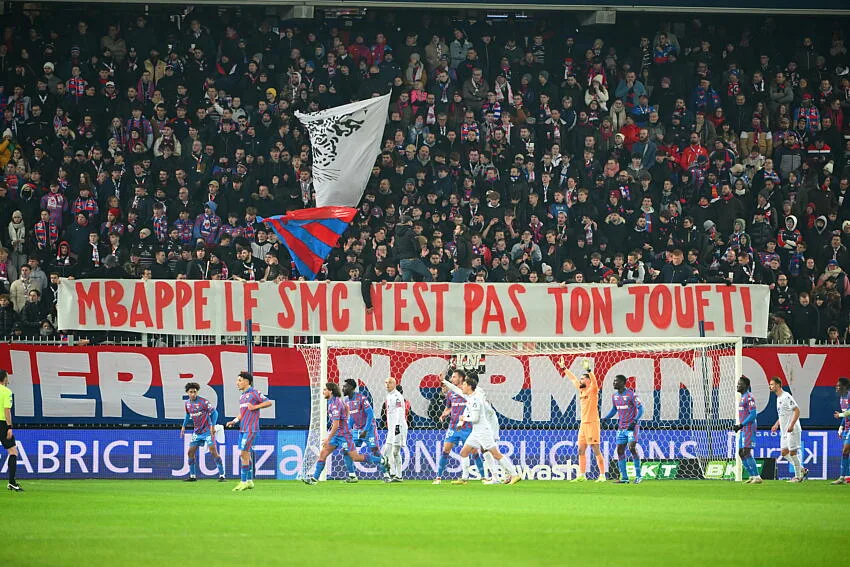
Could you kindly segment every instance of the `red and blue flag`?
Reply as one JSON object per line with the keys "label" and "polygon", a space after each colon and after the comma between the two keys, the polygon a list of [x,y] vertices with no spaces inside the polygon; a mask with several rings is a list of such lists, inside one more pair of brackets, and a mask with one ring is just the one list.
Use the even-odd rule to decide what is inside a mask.
{"label": "red and blue flag", "polygon": [[257,219],[272,229],[289,251],[299,273],[309,280],[314,280],[332,249],[336,246],[340,237],[346,230],[357,212],[356,208],[336,206],[328,206],[293,211],[287,214]]}

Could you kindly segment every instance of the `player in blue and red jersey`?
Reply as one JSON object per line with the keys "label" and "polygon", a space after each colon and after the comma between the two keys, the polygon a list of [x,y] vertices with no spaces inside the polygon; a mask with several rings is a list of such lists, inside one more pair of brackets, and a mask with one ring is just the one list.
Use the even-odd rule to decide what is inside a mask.
{"label": "player in blue and red jersey", "polygon": [[313,476],[302,479],[306,484],[316,484],[325,466],[327,458],[338,448],[342,447],[353,462],[367,462],[377,465],[384,473],[384,467],[381,463],[381,457],[374,454],[362,454],[357,451],[349,425],[349,410],[342,398],[340,389],[338,384],[331,382],[327,382],[323,391],[323,396],[329,402],[327,411],[330,424],[330,429],[322,444],[321,450]]}
{"label": "player in blue and red jersey", "polygon": [[[451,451],[455,447],[463,447],[472,430],[472,424],[467,422],[459,422],[466,408],[466,400],[463,396],[447,390],[445,402],[446,407],[440,418],[441,422],[449,418],[448,428],[445,435],[443,450],[439,460],[437,477],[432,484],[439,485],[444,474]],[[471,456],[483,479],[486,475],[480,451],[475,450]],[[451,381],[454,385],[459,387],[467,375],[464,371],[459,369],[452,372]]]}
{"label": "player in blue and red jersey", "polygon": [[193,423],[193,435],[187,452],[190,471],[190,476],[184,480],[192,483],[197,480],[197,470],[196,455],[199,447],[207,446],[214,459],[218,469],[219,477],[219,482],[225,481],[224,465],[216,447],[215,433],[215,425],[218,419],[217,409],[210,404],[208,400],[198,395],[200,388],[199,383],[191,382],[185,385],[185,390],[189,398],[185,403],[186,414],[180,433],[181,439],[185,434],[186,425]]}
{"label": "player in blue and red jersey", "polygon": [[843,446],[841,462],[841,475],[839,479],[831,483],[832,485],[850,484],[850,379],[844,377],[840,377],[836,385],[836,390],[840,397],[839,401],[841,411],[836,411],[833,416],[837,419],[842,419],[838,432],[843,441]]}
{"label": "player in blue and red jersey", "polygon": [[755,399],[751,391],[751,382],[746,376],[740,376],[737,385],[737,391],[742,395],[738,405],[738,423],[733,426],[733,430],[738,432],[738,449],[742,464],[747,471],[749,476],[747,483],[758,484],[762,482],[755,459],[752,455],[755,444],[755,438],[757,430],[757,408]]}
{"label": "player in blue and red jersey", "polygon": [[639,430],[639,421],[643,415],[644,409],[640,398],[630,389],[626,389],[626,379],[624,375],[618,374],[614,379],[613,407],[607,415],[602,418],[603,422],[618,414],[618,431],[616,440],[617,444],[618,465],[620,472],[620,479],[614,482],[621,484],[628,484],[629,480],[626,465],[625,451],[627,444],[631,454],[635,469],[635,484],[640,483],[642,479],[641,472],[641,462],[637,449]]}
{"label": "player in blue and red jersey", "polygon": [[239,373],[237,380],[237,387],[242,393],[240,397],[240,412],[238,417],[228,423],[228,427],[240,423],[240,437],[239,444],[241,463],[240,482],[232,491],[241,491],[254,488],[251,455],[252,448],[259,431],[260,410],[271,406],[273,402],[253,388],[253,374],[244,371]]}
{"label": "player in blue and red jersey", "polygon": [[[348,424],[356,447],[364,446],[373,454],[380,457],[380,452],[377,442],[377,433],[373,408],[368,398],[363,394],[357,391],[357,381],[348,378],[343,385],[343,390],[349,414]],[[358,481],[353,462],[346,452],[343,457],[348,474],[348,479],[344,482],[353,483]]]}

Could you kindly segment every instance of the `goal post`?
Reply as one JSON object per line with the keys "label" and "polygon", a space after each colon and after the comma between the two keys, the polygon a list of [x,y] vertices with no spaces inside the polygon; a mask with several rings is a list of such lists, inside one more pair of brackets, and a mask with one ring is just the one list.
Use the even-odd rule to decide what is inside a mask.
{"label": "goal post", "polygon": [[[561,356],[573,374],[582,375],[587,360],[599,383],[601,417],[611,409],[614,376],[622,374],[644,405],[638,440],[644,479],[695,478],[730,478],[741,480],[741,464],[737,456],[737,439],[731,428],[737,422],[737,378],[742,374],[742,342],[740,338],[593,338],[505,338],[428,336],[419,337],[326,335],[316,344],[298,345],[307,363],[311,389],[311,420],[302,466],[302,477],[312,474],[327,427],[326,403],[321,394],[325,383],[356,379],[360,391],[372,400],[380,443],[384,438],[383,406],[386,395],[385,379],[395,377],[410,405],[408,445],[403,452],[405,478],[434,479],[447,424],[440,421],[445,395],[438,377],[451,363],[476,368],[480,385],[499,416],[501,450],[510,455],[526,478],[558,479],[575,477],[578,459],[577,440],[580,412],[578,391],[557,366]],[[601,448],[610,472],[616,474],[616,418],[602,426]],[[342,457],[334,455],[324,470],[328,478],[344,477]],[[452,452],[446,476],[455,476],[460,468],[457,446]],[[360,478],[379,478],[374,466],[357,463]],[[590,454],[591,478],[599,473]]]}

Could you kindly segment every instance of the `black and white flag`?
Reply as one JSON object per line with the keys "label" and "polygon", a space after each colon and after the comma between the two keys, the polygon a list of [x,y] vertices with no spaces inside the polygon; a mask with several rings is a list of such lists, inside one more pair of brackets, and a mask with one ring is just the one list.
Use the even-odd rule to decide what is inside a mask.
{"label": "black and white flag", "polygon": [[382,136],[387,119],[390,95],[381,96],[308,114],[296,112],[296,116],[308,130],[312,148],[313,164],[312,168],[313,184],[316,194],[316,207],[335,206],[356,207],[363,194],[376,158],[380,152]]}

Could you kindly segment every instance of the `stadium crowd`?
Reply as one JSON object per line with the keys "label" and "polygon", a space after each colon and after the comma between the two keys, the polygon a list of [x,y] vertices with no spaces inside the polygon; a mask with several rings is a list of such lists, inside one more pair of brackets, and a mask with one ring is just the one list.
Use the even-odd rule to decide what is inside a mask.
{"label": "stadium crowd", "polygon": [[274,280],[300,277],[284,246],[256,219],[314,205],[309,138],[292,113],[318,110],[392,91],[384,143],[352,227],[332,253],[320,278],[370,282],[399,280],[630,283],[760,282],[772,286],[771,342],[817,339],[841,344],[850,338],[850,62],[840,25],[822,21],[780,34],[776,19],[744,17],[735,30],[694,19],[680,24],[621,25],[572,31],[553,30],[542,17],[533,28],[428,14],[405,24],[389,15],[341,26],[186,9],[178,17],[78,18],[42,18],[31,12],[7,19],[0,44],[0,227],[0,336],[51,334],[58,277],[160,278]]}

